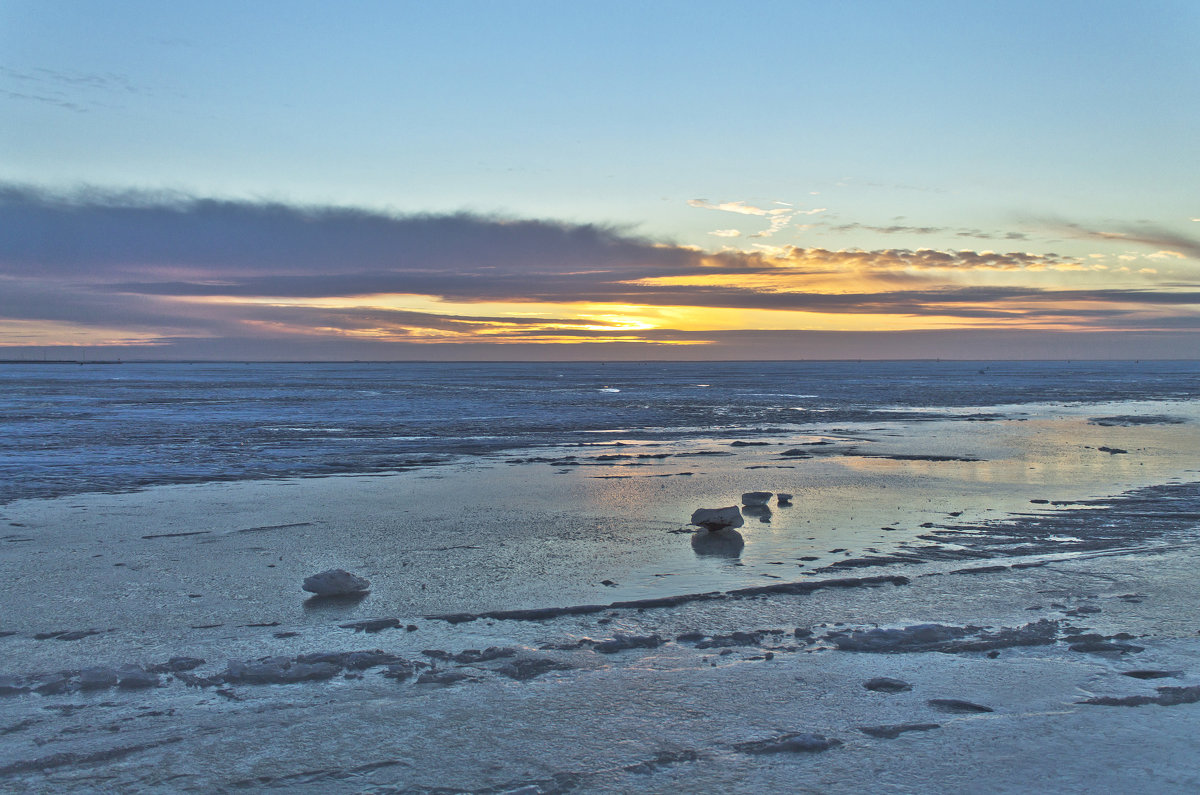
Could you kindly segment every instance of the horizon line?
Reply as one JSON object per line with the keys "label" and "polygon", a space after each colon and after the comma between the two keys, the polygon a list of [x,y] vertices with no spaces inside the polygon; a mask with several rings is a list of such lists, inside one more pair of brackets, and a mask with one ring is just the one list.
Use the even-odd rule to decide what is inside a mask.
{"label": "horizon line", "polygon": [[451,365],[474,364],[642,364],[815,363],[954,362],[1143,362],[1200,362],[1200,357],[1160,357],[1149,356],[1133,358],[1074,357],[1024,358],[897,357],[883,358],[784,358],[758,359],[743,358],[731,359],[467,359],[455,360],[433,359],[199,359],[195,358],[163,359],[132,358],[128,359],[0,359],[0,364],[71,364],[88,365],[111,364],[440,364]]}

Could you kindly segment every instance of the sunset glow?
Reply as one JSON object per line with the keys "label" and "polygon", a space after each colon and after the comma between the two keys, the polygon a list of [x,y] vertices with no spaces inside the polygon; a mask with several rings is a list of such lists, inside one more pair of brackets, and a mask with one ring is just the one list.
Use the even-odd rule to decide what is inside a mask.
{"label": "sunset glow", "polygon": [[[792,5],[722,28],[722,55],[740,68],[699,69],[675,33],[678,17],[648,8],[614,16],[542,6],[537,13],[473,5],[469,27],[447,7],[376,4],[344,16],[318,4],[281,26],[269,5],[208,15],[191,7],[55,16],[38,4],[15,3],[3,26],[6,60],[0,67],[0,128],[9,156],[0,175],[0,358],[91,355],[124,358],[405,359],[646,358],[689,349],[712,358],[1056,356],[1180,357],[1200,352],[1200,242],[1195,187],[1200,81],[1194,68],[1196,9],[1166,5],[1131,15],[1088,6],[1092,39],[1081,36],[1069,8],[1034,4],[945,16],[928,7],[872,6],[871,59],[835,43],[861,34],[863,19],[851,7]],[[1155,43],[1154,58],[1132,58],[1119,73],[1110,68],[1113,46],[1136,30]],[[910,57],[916,39],[952,68],[928,70]],[[251,48],[231,45],[238,31],[272,31]],[[785,30],[811,31],[799,52]],[[1119,115],[1105,108],[1112,95],[1129,99]],[[330,30],[356,46],[328,44]],[[790,57],[771,65],[772,46]],[[428,70],[434,61],[464,68]]]}

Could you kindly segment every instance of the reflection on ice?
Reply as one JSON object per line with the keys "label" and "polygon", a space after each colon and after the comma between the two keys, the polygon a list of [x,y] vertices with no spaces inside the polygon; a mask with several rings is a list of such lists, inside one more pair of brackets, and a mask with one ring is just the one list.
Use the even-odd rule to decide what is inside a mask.
{"label": "reflection on ice", "polygon": [[771,522],[772,512],[768,505],[762,504],[760,505],[751,505],[743,506],[741,510],[744,516],[751,517],[756,517],[762,523],[767,524]]}
{"label": "reflection on ice", "polygon": [[323,613],[335,615],[344,612],[349,608],[356,606],[370,594],[368,590],[354,593],[337,595],[319,595],[310,597],[303,602],[304,613]]}
{"label": "reflection on ice", "polygon": [[695,554],[726,557],[739,557],[745,545],[743,536],[735,530],[729,528],[715,531],[701,530],[695,533],[692,538],[691,544]]}

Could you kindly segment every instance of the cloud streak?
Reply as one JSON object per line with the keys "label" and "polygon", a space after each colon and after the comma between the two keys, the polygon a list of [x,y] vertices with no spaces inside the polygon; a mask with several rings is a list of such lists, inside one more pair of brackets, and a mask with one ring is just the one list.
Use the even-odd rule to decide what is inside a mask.
{"label": "cloud streak", "polygon": [[888,235],[896,234],[929,236],[938,235],[953,235],[957,237],[990,240],[1021,241],[1030,239],[1026,233],[1014,231],[1002,232],[989,232],[978,229],[971,229],[935,226],[915,226],[899,224],[893,224],[885,226],[869,225],[855,222],[827,226],[830,230],[838,232],[849,232],[864,231]]}
{"label": "cloud streak", "polygon": [[1200,239],[1151,225],[1135,226],[1124,226],[1115,231],[1099,231],[1078,224],[1058,221],[1057,226],[1074,236],[1092,240],[1115,241],[1124,241],[1174,251],[1193,259],[1200,259]]}
{"label": "cloud streak", "polygon": [[789,208],[781,208],[766,209],[747,204],[742,201],[737,201],[713,203],[705,199],[691,199],[686,203],[690,206],[703,209],[708,209],[747,215],[769,217],[776,217],[793,214],[795,212]]}
{"label": "cloud streak", "polygon": [[143,89],[135,85],[124,75],[112,73],[84,73],[38,68],[23,70],[0,66],[0,95],[12,99],[38,102],[82,113],[105,105],[94,98],[98,96],[116,96],[143,93]]}
{"label": "cloud streak", "polygon": [[[769,209],[762,208],[739,201],[712,203],[705,199],[691,199],[686,203],[692,207],[766,218],[770,222],[767,229],[748,235],[752,238],[764,238],[771,237],[785,229],[797,215],[814,215],[826,212],[826,208],[803,210],[796,209],[790,204],[783,202],[776,202],[785,206]],[[717,230],[710,234],[724,237],[737,236],[730,233],[738,230]]]}

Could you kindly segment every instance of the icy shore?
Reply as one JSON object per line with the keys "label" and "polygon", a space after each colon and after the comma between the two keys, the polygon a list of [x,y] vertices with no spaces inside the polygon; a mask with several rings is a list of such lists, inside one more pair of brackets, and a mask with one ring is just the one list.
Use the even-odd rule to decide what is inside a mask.
{"label": "icy shore", "polygon": [[[1131,423],[1115,409],[1107,425],[1076,417],[989,424],[985,434],[942,422],[940,435],[903,426],[773,439],[767,444],[611,445],[569,455],[553,450],[389,477],[252,481],[11,502],[0,507],[0,737],[0,789],[21,792],[284,790],[310,792],[1042,792],[1195,791],[1200,785],[1193,728],[1200,713],[1200,638],[1194,573],[1200,560],[1200,485],[1189,468],[1194,424]],[[686,522],[696,506],[728,504],[753,488],[795,493],[795,504],[745,524],[746,549],[735,559],[696,555]],[[313,600],[300,586],[311,573],[341,567],[369,578],[371,591]]]}
{"label": "icy shore", "polygon": [[[231,645],[198,644],[193,648],[214,658],[183,671],[163,670],[158,687],[109,687],[69,692],[10,692],[0,700],[5,740],[0,775],[8,791],[231,791],[245,788],[321,792],[917,791],[998,792],[1194,791],[1199,784],[1193,733],[1200,697],[1200,649],[1193,578],[1200,552],[1177,548],[1070,558],[1034,568],[917,577],[906,583],[868,582],[795,594],[765,594],[525,621],[483,619],[457,624],[419,618],[409,627],[300,633],[281,641],[279,628],[242,629],[236,653],[309,649],[257,659],[220,659]],[[52,683],[54,671],[8,681],[8,687]],[[865,687],[881,676],[900,681],[908,688]]]}

